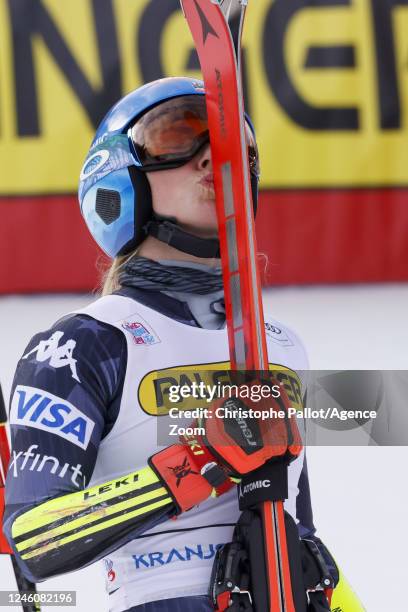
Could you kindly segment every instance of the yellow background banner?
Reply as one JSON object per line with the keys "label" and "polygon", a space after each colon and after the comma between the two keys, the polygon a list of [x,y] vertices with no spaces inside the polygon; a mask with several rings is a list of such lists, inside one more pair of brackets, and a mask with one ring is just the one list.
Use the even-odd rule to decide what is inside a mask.
{"label": "yellow background banner", "polygon": [[[315,0],[312,7],[310,0],[253,0],[249,5],[244,41],[247,94],[250,112],[255,124],[261,154],[262,188],[281,188],[408,185],[408,0]],[[123,95],[144,82],[162,76],[177,75],[200,76],[192,40],[177,0],[99,0],[93,3],[89,0],[0,0],[0,195],[66,193],[75,192],[81,166],[98,123],[112,104]]]}

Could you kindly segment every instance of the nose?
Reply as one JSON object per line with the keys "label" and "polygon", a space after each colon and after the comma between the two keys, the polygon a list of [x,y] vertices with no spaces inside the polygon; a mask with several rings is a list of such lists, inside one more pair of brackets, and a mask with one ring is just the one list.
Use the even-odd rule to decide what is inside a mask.
{"label": "nose", "polygon": [[212,163],[210,143],[208,141],[197,154],[197,163],[198,169],[203,170],[207,170],[212,171]]}

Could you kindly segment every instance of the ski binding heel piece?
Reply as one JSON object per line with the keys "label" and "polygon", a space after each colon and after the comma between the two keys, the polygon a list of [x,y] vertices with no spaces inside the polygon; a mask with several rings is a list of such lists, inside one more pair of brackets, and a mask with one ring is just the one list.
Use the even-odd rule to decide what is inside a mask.
{"label": "ski binding heel piece", "polygon": [[252,599],[249,589],[249,561],[247,553],[242,547],[239,542],[232,542],[224,545],[217,551],[211,575],[209,594],[213,605],[217,612],[222,612],[225,610],[232,612],[253,612]]}

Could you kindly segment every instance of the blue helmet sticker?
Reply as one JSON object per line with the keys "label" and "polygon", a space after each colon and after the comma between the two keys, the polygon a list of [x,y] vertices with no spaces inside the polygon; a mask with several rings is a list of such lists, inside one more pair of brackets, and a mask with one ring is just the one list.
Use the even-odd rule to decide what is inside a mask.
{"label": "blue helmet sticker", "polygon": [[88,157],[83,167],[80,175],[80,179],[83,180],[87,178],[104,165],[109,158],[110,154],[109,150],[104,149],[94,153]]}
{"label": "blue helmet sticker", "polygon": [[79,195],[80,203],[91,187],[100,180],[111,173],[129,166],[134,165],[135,161],[129,148],[129,144],[127,135],[120,134],[109,136],[104,139],[95,146],[92,147],[85,161],[80,174]]}

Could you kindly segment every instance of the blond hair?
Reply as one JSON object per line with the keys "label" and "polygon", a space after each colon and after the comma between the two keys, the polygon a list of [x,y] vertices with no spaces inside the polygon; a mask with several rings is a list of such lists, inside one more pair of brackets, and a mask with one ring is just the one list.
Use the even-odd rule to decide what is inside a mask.
{"label": "blond hair", "polygon": [[119,276],[122,269],[131,258],[136,255],[138,249],[135,250],[125,255],[121,255],[114,258],[107,268],[102,271],[101,283],[100,284],[102,296],[109,295],[121,288],[121,285],[119,281]]}

